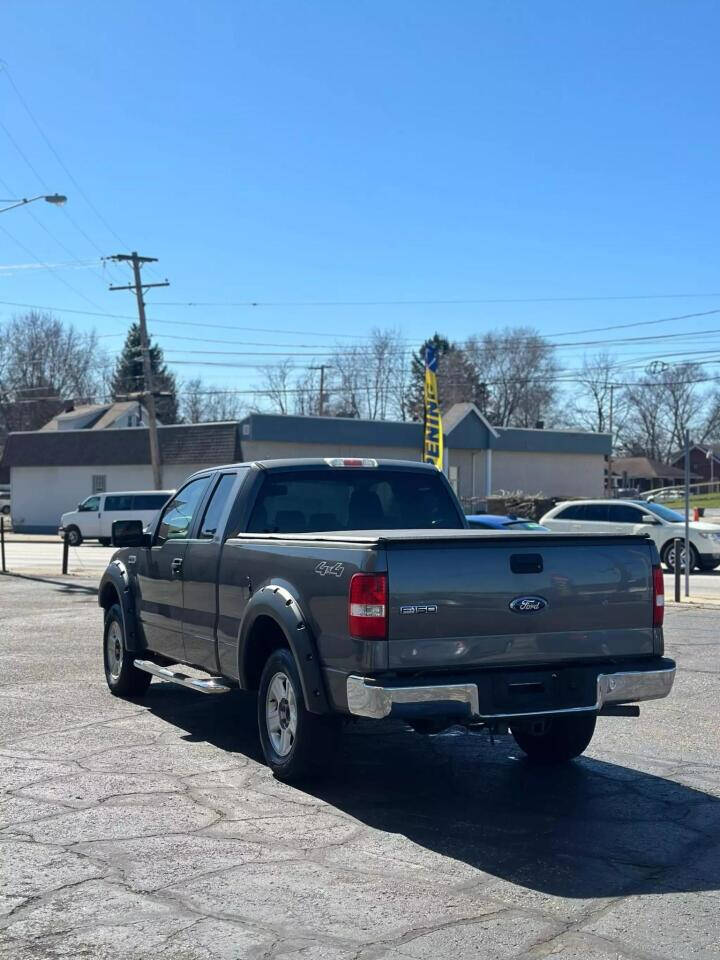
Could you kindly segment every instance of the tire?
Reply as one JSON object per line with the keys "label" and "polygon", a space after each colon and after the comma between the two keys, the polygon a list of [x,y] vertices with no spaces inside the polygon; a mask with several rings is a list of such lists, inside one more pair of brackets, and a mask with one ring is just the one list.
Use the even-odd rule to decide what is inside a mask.
{"label": "tire", "polygon": [[305,707],[299,674],[294,657],[288,648],[280,648],[272,653],[265,665],[260,680],[258,695],[258,724],[260,741],[266,762],[277,778],[286,782],[302,780],[320,774],[330,763],[334,756],[339,727],[339,717],[312,714]]}
{"label": "tire", "polygon": [[99,539],[98,537],[99,543],[100,545],[104,547],[110,547],[112,542],[110,538],[104,537],[100,537]]}
{"label": "tire", "polygon": [[[669,572],[674,573],[675,569],[674,556],[674,541],[669,541],[662,550],[662,561]],[[692,542],[690,545],[690,573],[698,567],[699,561],[698,553]],[[684,565],[681,558],[681,569],[684,573]],[[684,551],[681,553],[681,557]]]}
{"label": "tire", "polygon": [[119,605],[113,604],[106,613],[103,638],[103,657],[106,682],[111,693],[118,697],[139,698],[144,695],[151,682],[151,675],[134,667],[134,655],[126,647],[122,615]]}
{"label": "tire", "polygon": [[70,546],[77,547],[81,545],[83,541],[82,535],[78,527],[74,526],[69,526],[65,532]]}
{"label": "tire", "polygon": [[5,504],[2,508],[1,512],[3,516],[9,516],[10,514],[10,506]]}
{"label": "tire", "polygon": [[596,715],[591,714],[548,718],[543,721],[540,730],[534,732],[534,725],[523,725],[511,727],[512,736],[531,762],[541,764],[558,764],[567,762],[581,755],[589,744],[594,734],[596,723]]}

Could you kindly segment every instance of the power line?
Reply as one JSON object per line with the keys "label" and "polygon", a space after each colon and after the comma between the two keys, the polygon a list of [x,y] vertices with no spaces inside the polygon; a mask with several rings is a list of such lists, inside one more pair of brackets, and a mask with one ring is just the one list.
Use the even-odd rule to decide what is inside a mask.
{"label": "power line", "polygon": [[61,283],[86,302],[92,306],[102,310],[94,301],[77,289],[45,262],[36,256],[33,251],[26,246],[4,227],[0,225],[0,230],[38,263],[53,274]]}
{"label": "power line", "polygon": [[60,166],[88,205],[112,236],[123,246],[128,246],[116,233],[100,212],[73,175],[45,133],[13,79],[6,63],[0,61],[0,67],[19,101],[40,135]]}
{"label": "power line", "polygon": [[469,298],[447,299],[352,300],[276,301],[166,301],[163,306],[228,308],[233,307],[247,308],[270,307],[351,307],[424,306],[518,304],[570,302],[600,302],[666,299],[712,298],[720,296],[720,293],[673,293],[668,294],[615,295],[601,296],[595,295],[583,296],[513,298]]}

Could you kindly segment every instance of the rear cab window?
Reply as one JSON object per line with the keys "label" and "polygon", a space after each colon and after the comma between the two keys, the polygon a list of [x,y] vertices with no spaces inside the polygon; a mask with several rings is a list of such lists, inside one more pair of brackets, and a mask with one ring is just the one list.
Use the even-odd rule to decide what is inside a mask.
{"label": "rear cab window", "polygon": [[455,501],[441,476],[430,471],[385,470],[381,468],[342,468],[325,470],[312,468],[301,471],[272,471],[264,480],[248,524],[248,533],[307,533],[329,531],[396,529],[463,529],[465,525]]}

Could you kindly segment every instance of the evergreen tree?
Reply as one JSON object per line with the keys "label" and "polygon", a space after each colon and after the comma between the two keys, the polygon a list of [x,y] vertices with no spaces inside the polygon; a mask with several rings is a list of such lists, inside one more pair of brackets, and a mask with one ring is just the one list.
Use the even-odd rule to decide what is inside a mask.
{"label": "evergreen tree", "polygon": [[[123,348],[117,359],[111,383],[112,396],[117,400],[124,399],[128,395],[145,391],[139,323],[132,323]],[[166,424],[176,423],[178,419],[177,396],[177,387],[174,375],[168,370],[164,360],[162,349],[151,341],[149,345],[149,351],[157,416],[161,423]]]}
{"label": "evergreen tree", "polygon": [[438,357],[437,379],[439,400],[441,409],[444,413],[457,402],[474,402],[483,413],[488,403],[488,394],[486,386],[481,382],[474,365],[464,349],[436,332],[432,337],[424,341],[420,348],[412,357],[408,393],[407,408],[411,419],[422,421],[424,406],[425,354],[427,346],[434,346]]}

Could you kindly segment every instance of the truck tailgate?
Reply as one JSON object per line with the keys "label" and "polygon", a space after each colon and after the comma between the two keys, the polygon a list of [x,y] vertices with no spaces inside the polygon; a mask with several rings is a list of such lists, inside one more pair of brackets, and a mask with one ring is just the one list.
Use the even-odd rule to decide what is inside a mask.
{"label": "truck tailgate", "polygon": [[417,669],[526,664],[650,655],[657,652],[653,624],[652,544],[646,538],[503,534],[498,536],[479,533],[452,539],[434,536],[430,539],[390,537],[385,541],[389,583],[389,667]]}

